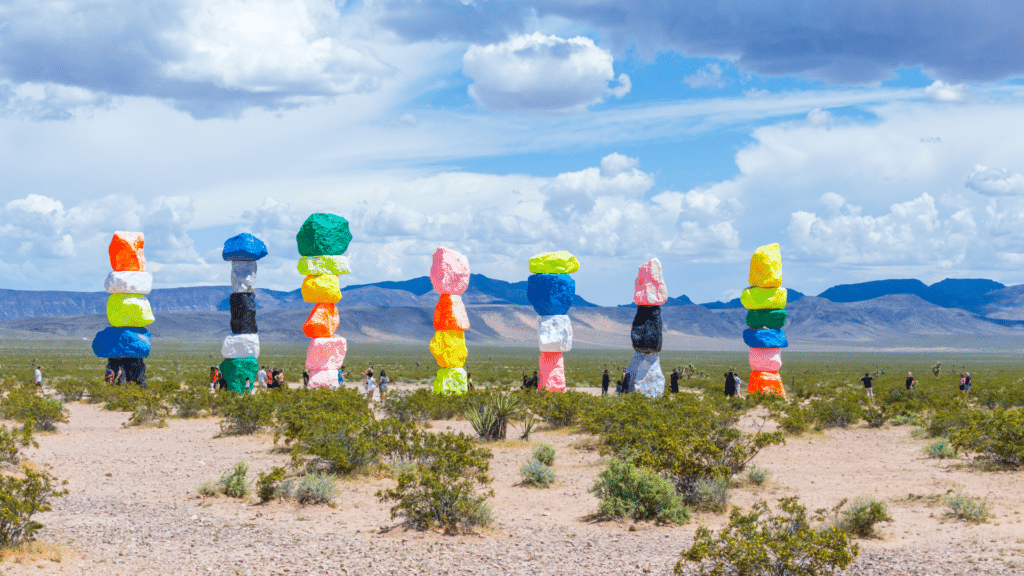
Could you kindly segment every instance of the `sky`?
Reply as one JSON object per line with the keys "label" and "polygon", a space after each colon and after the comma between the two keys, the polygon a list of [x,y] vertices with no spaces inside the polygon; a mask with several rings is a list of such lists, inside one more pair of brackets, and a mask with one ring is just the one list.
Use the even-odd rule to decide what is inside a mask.
{"label": "sky", "polygon": [[258,286],[286,291],[300,287],[295,232],[312,212],[330,212],[348,218],[354,238],[347,253],[353,268],[344,285],[428,275],[431,255],[439,245],[467,254],[473,272],[512,282],[526,280],[530,255],[567,249],[580,259],[576,293],[593,302],[608,305],[629,303],[638,266],[655,256],[662,262],[670,294],[704,302],[734,298],[746,286],[749,258],[758,245],[781,244],[784,285],[814,295],[833,285],[889,278],[990,278],[1010,285],[1024,282],[1024,4],[1018,1],[870,0],[740,2],[725,0],[624,2],[608,0],[372,0],[351,3],[314,0],[5,0],[0,3],[0,289],[100,291],[109,269],[106,247],[116,230],[143,231],[155,287],[229,284],[230,266],[220,258],[224,239],[247,231],[266,241],[271,255],[260,261]]}

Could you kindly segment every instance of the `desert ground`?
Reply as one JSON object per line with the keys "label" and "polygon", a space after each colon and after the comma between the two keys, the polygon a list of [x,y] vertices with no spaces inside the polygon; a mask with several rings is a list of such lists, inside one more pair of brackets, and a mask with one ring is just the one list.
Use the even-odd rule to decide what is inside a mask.
{"label": "desert ground", "polygon": [[[697,526],[719,527],[726,524],[727,514],[699,514],[683,526],[596,520],[597,500],[588,490],[602,466],[595,439],[571,430],[539,429],[529,439],[491,443],[495,524],[474,534],[453,536],[405,529],[374,493],[394,481],[384,476],[364,475],[341,479],[342,492],[332,506],[302,506],[290,501],[259,504],[256,499],[202,498],[195,489],[200,482],[214,479],[241,459],[250,465],[250,476],[288,462],[288,454],[274,445],[272,435],[219,436],[218,418],[169,419],[165,428],[124,428],[127,413],[104,411],[99,405],[70,403],[70,421],[55,432],[38,434],[39,448],[27,450],[27,459],[68,481],[69,495],[56,500],[52,511],[37,517],[45,526],[40,553],[5,558],[0,573],[14,575],[71,574],[346,574],[585,575],[671,574],[680,552],[690,545]],[[768,484],[759,489],[737,476],[729,503],[746,508],[756,501],[797,495],[809,510],[836,505],[840,499],[866,495],[885,500],[895,521],[881,525],[881,537],[857,540],[862,552],[846,573],[872,575],[1024,574],[1024,522],[1020,472],[980,470],[966,461],[928,459],[921,450],[927,440],[912,438],[909,426],[870,429],[863,425],[805,434],[761,451],[754,462],[774,472]],[[557,482],[547,490],[519,485],[519,470],[535,445],[543,442],[555,447]],[[938,498],[957,488],[987,501],[996,516],[986,524],[971,524],[946,517]],[[432,421],[433,429],[473,432],[466,421]],[[753,428],[758,417],[754,412],[741,425]]]}

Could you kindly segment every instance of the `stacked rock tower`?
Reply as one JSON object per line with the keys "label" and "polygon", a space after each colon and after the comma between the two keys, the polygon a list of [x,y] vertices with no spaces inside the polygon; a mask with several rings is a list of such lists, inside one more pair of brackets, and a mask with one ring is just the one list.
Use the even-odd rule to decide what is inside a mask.
{"label": "stacked rock tower", "polygon": [[463,254],[440,246],[433,255],[430,277],[433,289],[441,296],[434,310],[433,324],[436,332],[430,342],[429,347],[439,366],[434,385],[434,394],[460,394],[467,391],[467,374],[464,368],[468,353],[464,332],[470,328],[467,312],[461,296],[467,288],[470,278],[470,271],[467,258]]}
{"label": "stacked rock tower", "polygon": [[777,393],[785,397],[785,392],[779,372],[782,362],[780,349],[788,346],[787,338],[782,328],[786,320],[787,289],[781,287],[781,255],[778,243],[758,247],[751,258],[748,282],[750,286],[742,292],[741,303],[748,311],[746,319],[748,327],[743,334],[744,342],[750,347],[749,360],[751,371],[748,387],[749,392]]}
{"label": "stacked rock tower", "polygon": [[668,294],[659,259],[654,258],[639,267],[638,275],[635,282],[634,299],[637,309],[631,330],[631,341],[635,354],[628,367],[629,381],[626,392],[638,392],[649,397],[661,396],[664,392],[665,380],[660,364],[659,354],[662,348],[662,340],[663,324],[661,316],[661,305],[667,301]]}
{"label": "stacked rock tower", "polygon": [[119,232],[114,233],[108,252],[112,270],[105,282],[105,288],[109,294],[106,310],[111,326],[97,333],[91,346],[96,356],[108,359],[107,366],[116,372],[122,370],[127,381],[137,382],[142,387],[146,387],[146,370],[144,358],[148,357],[151,347],[151,337],[146,327],[155,320],[146,295],[152,290],[152,277],[146,270],[146,261],[144,255],[144,235],[140,232]]}
{"label": "stacked rock tower", "polygon": [[350,273],[349,263],[343,255],[352,239],[348,221],[340,216],[324,213],[314,213],[304,222],[296,236],[300,257],[297,271],[305,276],[300,292],[305,302],[315,304],[303,327],[304,334],[311,339],[307,352],[305,364],[310,376],[309,385],[315,387],[334,388],[338,386],[338,371],[343,364],[347,348],[346,338],[334,335],[341,321],[336,304],[341,298],[339,275]]}
{"label": "stacked rock tower", "polygon": [[230,297],[231,329],[232,334],[225,337],[222,346],[222,354],[225,358],[220,365],[220,369],[225,378],[228,389],[240,393],[251,392],[256,382],[258,369],[259,341],[256,319],[255,282],[257,271],[257,261],[267,255],[267,248],[263,242],[251,234],[243,233],[228,239],[225,243],[222,254],[223,260],[231,262],[231,280],[233,291]]}
{"label": "stacked rock tower", "polygon": [[573,331],[568,313],[575,296],[575,282],[570,275],[579,270],[579,263],[576,257],[567,251],[541,253],[529,259],[530,276],[528,280],[527,297],[540,317],[539,332],[539,364],[540,372],[538,388],[563,393],[566,387],[563,353],[572,349]]}

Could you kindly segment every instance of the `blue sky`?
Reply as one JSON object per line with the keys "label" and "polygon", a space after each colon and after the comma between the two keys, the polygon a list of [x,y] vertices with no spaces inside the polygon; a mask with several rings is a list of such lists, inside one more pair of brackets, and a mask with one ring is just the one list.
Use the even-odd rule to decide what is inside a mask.
{"label": "blue sky", "polygon": [[327,210],[352,222],[352,284],[426,275],[432,251],[440,244],[466,253],[475,272],[510,281],[525,280],[529,255],[564,248],[579,256],[578,293],[601,304],[628,303],[637,267],[652,256],[662,260],[670,293],[704,301],[733,298],[744,286],[750,253],[764,243],[782,244],[785,285],[813,294],[835,284],[886,278],[990,278],[1009,284],[1024,283],[1024,43],[1019,31],[1024,5],[1008,1],[686,2],[399,0],[346,3],[312,0],[99,0],[52,3],[12,0],[0,9],[0,288],[100,290],[108,269],[104,251],[113,230],[143,230],[156,287],[228,283],[230,267],[219,258],[224,239],[243,230],[265,239],[272,254],[261,262],[259,286],[287,290],[299,287],[294,234],[309,213]]}

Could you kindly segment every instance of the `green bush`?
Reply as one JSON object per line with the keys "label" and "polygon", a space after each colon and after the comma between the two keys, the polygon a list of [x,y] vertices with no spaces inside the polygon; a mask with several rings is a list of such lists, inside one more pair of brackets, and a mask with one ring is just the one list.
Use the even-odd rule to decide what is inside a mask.
{"label": "green bush", "polygon": [[695,508],[701,511],[720,512],[725,512],[728,506],[729,492],[730,484],[728,478],[720,477],[710,477],[699,480],[696,485],[694,492],[685,500]]}
{"label": "green bush", "polygon": [[126,384],[124,385],[104,385],[103,387],[95,386],[97,393],[102,395],[105,410],[113,411],[132,412],[136,406],[143,398],[153,393],[132,384]]}
{"label": "green bush", "polygon": [[866,497],[859,497],[842,510],[838,523],[838,527],[848,534],[860,537],[868,537],[875,536],[875,525],[880,522],[893,522],[885,503]]}
{"label": "green bush", "polygon": [[863,417],[870,428],[881,428],[889,419],[889,414],[884,408],[870,407],[863,411]]}
{"label": "green bush", "polygon": [[241,461],[234,465],[234,467],[223,474],[217,483],[222,487],[222,492],[228,496],[238,498],[243,498],[251,493],[251,486],[247,479],[248,465]]}
{"label": "green bush", "polygon": [[259,473],[256,486],[257,495],[261,502],[266,502],[274,498],[278,489],[285,478],[286,471],[280,467],[273,467],[268,473]]}
{"label": "green bush", "polygon": [[555,471],[548,465],[543,463],[536,459],[532,460],[522,465],[520,471],[523,478],[523,484],[539,487],[547,487],[554,483],[555,479]]}
{"label": "green bush", "polygon": [[196,489],[201,496],[208,497],[214,497],[223,493],[223,487],[218,481],[204,481],[199,484]]}
{"label": "green bush", "polygon": [[51,511],[50,499],[65,496],[68,492],[60,488],[66,481],[56,483],[57,479],[45,472],[23,467],[24,477],[4,475],[0,475],[0,546],[11,546],[30,539],[43,525],[31,518],[37,513]]}
{"label": "green bush", "polygon": [[225,435],[250,435],[273,425],[276,405],[274,394],[261,393],[251,394],[235,395],[234,399],[221,410],[222,420],[220,424],[221,433]]}
{"label": "green bush", "polygon": [[171,405],[175,410],[178,416],[184,418],[193,418],[198,416],[204,411],[210,411],[213,404],[213,394],[211,394],[206,386],[189,386],[184,389],[176,391],[171,395],[169,400]]}
{"label": "green bush", "polygon": [[777,413],[776,416],[779,426],[785,433],[793,435],[800,435],[806,432],[808,426],[806,415],[806,410],[800,406],[798,402],[793,402],[782,408],[781,414]]}
{"label": "green bush", "polygon": [[748,469],[747,476],[750,483],[758,486],[762,486],[770,480],[772,473],[769,469],[754,464]]}
{"label": "green bush", "polygon": [[294,489],[293,496],[297,499],[300,504],[330,504],[332,500],[338,496],[340,492],[335,478],[329,474],[317,473],[306,474]]}
{"label": "green bush", "polygon": [[817,428],[834,428],[839,427],[844,428],[859,421],[863,413],[863,408],[858,402],[847,396],[841,396],[836,398],[826,399],[815,399],[810,402],[809,409]]}
{"label": "green bush", "polygon": [[21,458],[21,450],[30,446],[34,447],[38,447],[38,443],[32,438],[33,422],[25,422],[20,431],[15,428],[9,428],[5,425],[0,425],[0,463],[5,463],[15,465],[19,463]]}
{"label": "green bush", "polygon": [[560,428],[580,424],[581,416],[595,403],[595,397],[586,393],[571,391],[567,391],[563,393],[556,393],[544,391],[531,395],[530,409],[552,428]]}
{"label": "green bush", "polygon": [[485,501],[494,491],[479,495],[477,490],[490,483],[491,479],[487,474],[492,455],[489,450],[476,446],[472,438],[463,434],[440,433],[436,434],[418,433],[409,439],[410,455],[420,463],[413,470],[400,473],[396,488],[378,491],[376,496],[383,502],[393,501],[397,503],[391,508],[391,517],[404,516],[406,524],[418,529],[440,529],[450,533],[468,530],[476,526],[484,526],[492,520],[492,514]]}
{"label": "green bush", "polygon": [[86,389],[86,383],[84,380],[75,378],[62,378],[53,382],[52,386],[66,402],[80,401],[82,398]]}
{"label": "green bush", "polygon": [[552,466],[555,460],[556,456],[555,450],[550,445],[543,443],[534,448],[532,455],[534,459],[548,466]]}
{"label": "green bush", "polygon": [[924,449],[924,451],[930,458],[947,459],[957,458],[958,456],[957,450],[951,445],[948,439],[944,437],[933,439]]}
{"label": "green bush", "polygon": [[69,414],[62,400],[37,395],[33,389],[28,387],[19,387],[11,391],[0,403],[0,409],[5,419],[23,422],[33,421],[35,430],[54,431],[57,423],[67,423]]}
{"label": "green bush", "polygon": [[920,413],[912,412],[906,412],[908,413],[898,414],[891,419],[891,424],[895,426],[911,425],[912,426],[923,426],[925,422]]}
{"label": "green bush", "polygon": [[1017,468],[1024,464],[1024,414],[1020,409],[997,409],[990,412],[972,411],[966,413],[966,423],[953,431],[950,437],[950,442],[957,450],[974,452],[978,454],[977,458]]}
{"label": "green bush", "polygon": [[140,390],[138,396],[135,397],[135,401],[129,418],[128,425],[138,426],[156,422],[161,427],[166,426],[165,418],[170,414],[170,407],[165,403],[164,398],[157,393],[144,390]]}
{"label": "green bush", "polygon": [[598,476],[591,490],[599,499],[599,511],[604,516],[617,519],[629,517],[635,520],[654,520],[660,523],[670,523],[681,524],[687,522],[691,517],[689,509],[683,504],[682,498],[678,495],[672,482],[647,469],[637,467],[633,462],[616,458],[608,458],[605,463],[605,468]]}
{"label": "green bush", "polygon": [[931,412],[928,422],[925,428],[929,437],[949,437],[957,431],[968,426],[972,411],[961,406],[954,406],[956,407],[937,409]]}
{"label": "green bush", "polygon": [[715,537],[709,529],[702,527],[698,529],[692,547],[682,552],[674,571],[678,575],[683,574],[687,562],[697,563],[697,574],[709,576],[727,575],[772,575],[821,576],[838,573],[850,565],[859,553],[859,546],[850,544],[845,534],[837,528],[814,529],[806,520],[806,510],[795,497],[779,499],[781,514],[772,514],[765,502],[758,502],[747,515],[737,508],[731,512],[729,524]]}
{"label": "green bush", "polygon": [[957,519],[973,523],[983,523],[993,516],[988,505],[984,502],[959,491],[945,499],[945,503],[949,509],[949,515]]}

